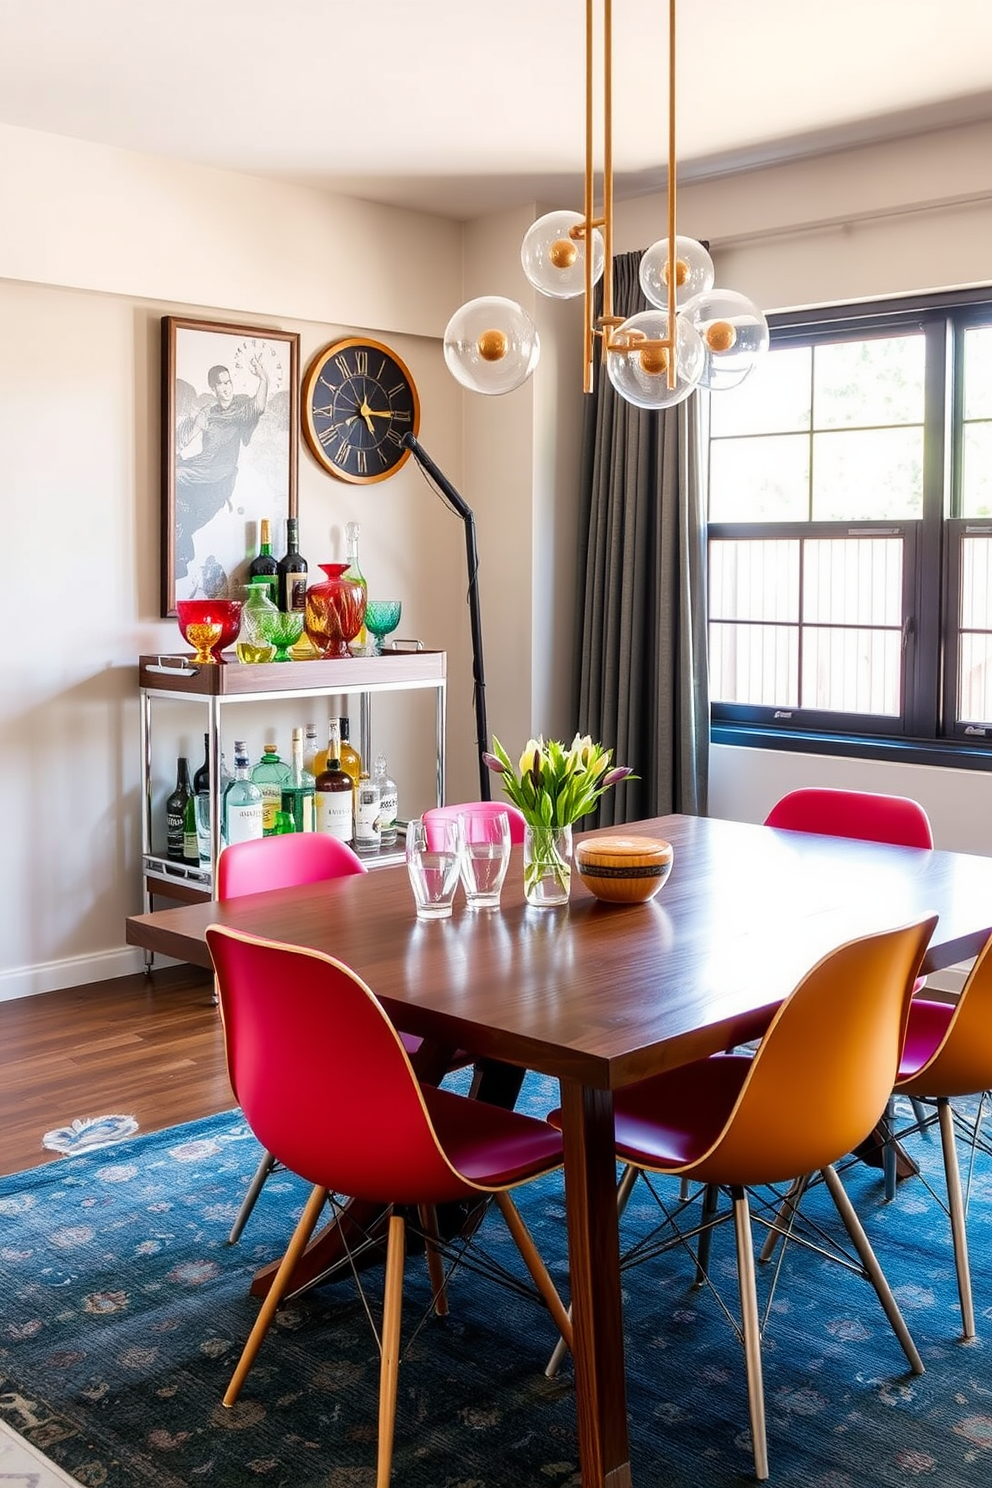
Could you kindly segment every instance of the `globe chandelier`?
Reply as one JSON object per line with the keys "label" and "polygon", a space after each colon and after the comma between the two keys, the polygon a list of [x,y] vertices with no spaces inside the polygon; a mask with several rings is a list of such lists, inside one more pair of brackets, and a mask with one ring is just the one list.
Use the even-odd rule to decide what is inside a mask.
{"label": "globe chandelier", "polygon": [[[612,0],[602,0],[603,126],[601,212],[595,216],[594,125],[594,53],[596,0],[586,0],[586,101],[584,199],[582,211],[555,211],[539,218],[525,234],[520,259],[528,280],[540,294],[559,299],[584,297],[583,390],[592,392],[597,348],[615,390],[633,405],[654,410],[674,406],[700,387],[713,391],[732,388],[743,380],[770,341],[766,319],[756,305],[741,293],[715,287],[715,269],[704,245],[677,233],[675,136],[676,94],[676,0],[668,0],[669,24],[667,236],[645,250],[639,272],[641,288],[651,308],[624,319],[613,311]],[[524,384],[539,362],[540,344],[534,321],[516,301],[489,295],[468,302],[452,315],[444,335],[444,355],[450,371],[467,389],[486,394],[506,393]],[[602,279],[602,313],[595,315],[594,287]]]}

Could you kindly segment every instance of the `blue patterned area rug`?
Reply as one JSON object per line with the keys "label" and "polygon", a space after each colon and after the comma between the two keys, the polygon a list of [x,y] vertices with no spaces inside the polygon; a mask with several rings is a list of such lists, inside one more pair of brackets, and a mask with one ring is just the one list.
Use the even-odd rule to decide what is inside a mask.
{"label": "blue patterned area rug", "polygon": [[[255,1267],[281,1252],[305,1197],[304,1184],[284,1173],[270,1179],[237,1247],[225,1240],[260,1151],[237,1111],[0,1180],[0,1417],[88,1488],[214,1488],[371,1488],[374,1478],[378,1362],[364,1312],[352,1282],[328,1285],[283,1309],[233,1411],[220,1400],[258,1306],[247,1290]],[[791,1248],[776,1294],[764,1355],[772,1483],[778,1488],[987,1487],[992,1480],[992,1259],[987,1241],[992,1214],[990,1159],[980,1156],[970,1222],[979,1342],[963,1347],[947,1224],[918,1178],[903,1183],[893,1204],[882,1203],[880,1173],[859,1165],[846,1179],[926,1362],[927,1374],[913,1378],[867,1284],[817,1255]],[[571,1488],[579,1483],[571,1365],[552,1381],[542,1371],[555,1338],[549,1319],[528,1299],[463,1269],[452,1283],[450,1317],[429,1320],[415,1336],[401,1370],[393,1482],[406,1488]],[[712,1296],[692,1290],[689,1258],[677,1250],[624,1274],[633,1481],[638,1488],[714,1488],[753,1482],[742,1352]],[[561,1177],[557,1174],[521,1194],[524,1216],[558,1279],[564,1281],[565,1253]],[[408,1258],[408,1336],[415,1332],[427,1295],[424,1260]],[[651,1225],[653,1205],[639,1185],[623,1222],[625,1241]],[[491,1214],[479,1237],[494,1256],[516,1266],[500,1217]],[[726,1280],[733,1277],[733,1233],[727,1225],[715,1237],[711,1269]],[[558,1102],[552,1083],[528,1076],[524,1105],[539,1112]],[[939,1143],[915,1142],[927,1173],[939,1175]]]}

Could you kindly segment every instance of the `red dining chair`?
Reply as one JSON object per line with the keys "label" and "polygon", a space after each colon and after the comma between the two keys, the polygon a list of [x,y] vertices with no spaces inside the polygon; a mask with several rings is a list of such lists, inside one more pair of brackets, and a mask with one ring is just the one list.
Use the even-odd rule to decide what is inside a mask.
{"label": "red dining chair", "polygon": [[511,844],[523,843],[526,820],[521,810],[510,802],[488,802],[478,801],[431,808],[424,811],[423,818],[429,834],[431,822],[440,819],[456,820],[460,814],[469,811],[483,815],[495,815],[501,812],[506,814],[509,820]]}
{"label": "red dining chair", "polygon": [[561,1134],[546,1122],[419,1082],[402,1042],[371,989],[350,969],[330,956],[212,925],[205,933],[217,976],[228,1066],[233,1091],[259,1141],[287,1167],[315,1186],[260,1311],[223,1400],[233,1406],[327,1199],[342,1193],[389,1209],[381,1342],[377,1488],[387,1488],[390,1476],[398,1376],[406,1221],[399,1205],[417,1209],[425,1226],[429,1261],[435,1253],[436,1229],[430,1217],[439,1203],[492,1195],[556,1324],[570,1336],[570,1323],[558,1294],[508,1191],[558,1168],[562,1162]]}
{"label": "red dining chair", "polygon": [[[780,799],[765,818],[765,826],[931,850],[934,845],[931,825],[924,807],[912,798],[897,795],[817,787],[798,788]],[[894,1198],[900,1164],[905,1177],[915,1170],[902,1151],[886,1134],[894,1111],[889,1104],[884,1125],[870,1136],[859,1157],[883,1168],[886,1199]],[[925,978],[920,978],[915,989],[918,993],[925,984]],[[919,1109],[916,1116],[922,1121],[925,1113]]]}
{"label": "red dining chair", "polygon": [[[955,1004],[916,997],[911,1005],[906,1038],[894,1092],[912,1097],[918,1114],[915,1123],[896,1134],[901,1139],[938,1121],[940,1133],[950,1222],[962,1317],[962,1335],[966,1340],[976,1336],[966,1229],[966,1207],[962,1192],[955,1137],[955,1112],[951,1103],[954,1098],[982,1094],[983,1102],[968,1132],[974,1150],[979,1138],[985,1093],[992,1085],[992,938],[977,957]],[[934,1107],[919,1120],[919,1105]]]}
{"label": "red dining chair", "polygon": [[[617,1157],[626,1165],[620,1193],[631,1169],[700,1181],[709,1195],[729,1188],[735,1229],[741,1324],[737,1331],[744,1346],[755,1473],[760,1480],[768,1476],[768,1465],[760,1347],[764,1325],[758,1314],[748,1189],[790,1183],[800,1176],[818,1170],[914,1373],[925,1368],[860,1222],[833,1165],[874,1127],[895,1081],[915,977],[937,919],[932,916],[918,923],[861,937],[839,946],[820,960],[779,1007],[753,1055],[723,1054],[700,1060],[616,1091],[614,1101]],[[699,1239],[731,1216],[704,1206]],[[753,1218],[775,1228],[780,1220],[757,1211]],[[707,1265],[701,1279],[713,1286]],[[669,1244],[689,1243],[680,1235]],[[557,1125],[559,1112],[547,1118]]]}
{"label": "red dining chair", "polygon": [[[228,845],[220,854],[217,871],[217,897],[221,901],[250,894],[322,881],[367,872],[367,867],[347,844],[324,832],[282,834]],[[266,1151],[261,1158],[229,1235],[228,1244],[236,1244],[265,1184],[275,1165],[273,1153]],[[414,1051],[420,1041],[411,1037],[409,1050]]]}

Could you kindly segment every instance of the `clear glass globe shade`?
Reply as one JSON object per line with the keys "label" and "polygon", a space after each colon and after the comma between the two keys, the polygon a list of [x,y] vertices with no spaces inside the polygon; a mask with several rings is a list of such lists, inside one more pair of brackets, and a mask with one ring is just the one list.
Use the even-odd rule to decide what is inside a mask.
{"label": "clear glass globe shade", "polygon": [[685,400],[697,386],[705,359],[704,349],[695,328],[680,317],[676,320],[675,385],[669,388],[667,371],[669,350],[650,344],[667,338],[667,315],[658,310],[650,310],[634,315],[617,327],[610,340],[615,349],[607,351],[607,370],[611,383],[621,396],[636,406],[647,409],[659,409],[671,407]]}
{"label": "clear glass globe shade", "polygon": [[[676,235],[676,305],[681,307],[692,297],[713,288],[715,271],[712,259],[702,244],[692,238]],[[668,309],[669,244],[666,238],[653,243],[645,252],[640,262],[639,275],[642,290],[649,303],[659,308]]]}
{"label": "clear glass globe shade", "polygon": [[[585,237],[570,237],[570,229],[583,226],[584,218],[580,213],[562,210],[547,214],[538,219],[525,234],[521,247],[521,263],[529,282],[541,293],[550,297],[566,299],[582,295],[585,287]],[[603,237],[599,229],[592,229],[593,284],[602,277],[605,261]]]}
{"label": "clear glass globe shade", "polygon": [[755,304],[744,295],[731,290],[712,289],[691,298],[684,306],[681,317],[691,323],[699,333],[704,349],[705,360],[700,384],[712,391],[726,390],[739,384],[750,371],[757,357],[769,348],[769,329],[765,317]]}
{"label": "clear glass globe shade", "polygon": [[445,330],[443,348],[446,363],[451,374],[469,390],[485,394],[503,394],[519,388],[534,371],[540,356],[540,341],[534,322],[518,303],[502,297],[488,296],[469,301],[453,314]]}

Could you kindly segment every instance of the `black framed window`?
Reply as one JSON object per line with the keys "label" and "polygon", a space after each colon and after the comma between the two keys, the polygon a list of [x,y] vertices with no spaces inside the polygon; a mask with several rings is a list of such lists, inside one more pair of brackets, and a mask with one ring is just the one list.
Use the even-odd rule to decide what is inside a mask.
{"label": "black framed window", "polygon": [[838,752],[874,742],[971,751],[979,764],[992,748],[992,290],[770,317],[771,349],[739,387],[709,398],[708,514],[710,687],[714,728],[748,735],[751,742],[829,740]]}

